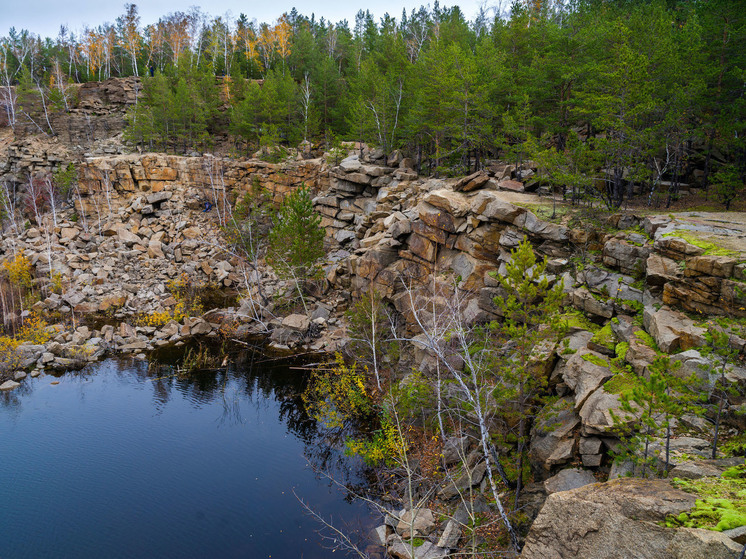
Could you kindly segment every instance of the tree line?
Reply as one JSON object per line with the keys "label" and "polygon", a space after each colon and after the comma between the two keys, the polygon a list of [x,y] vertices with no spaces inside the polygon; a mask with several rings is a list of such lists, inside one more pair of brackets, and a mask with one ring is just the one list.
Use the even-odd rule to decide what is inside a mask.
{"label": "tree line", "polygon": [[271,23],[252,22],[246,15],[209,17],[198,9],[170,14],[142,27],[135,4],[128,4],[116,22],[74,34],[63,27],[55,40],[13,30],[0,41],[0,69],[6,112],[10,111],[12,85],[26,83],[27,89],[50,92],[67,102],[62,90],[77,82],[116,76],[143,76],[138,106],[130,115],[129,138],[154,146],[183,151],[207,145],[216,134],[230,134],[248,149],[264,144],[347,140],[360,140],[377,145],[386,153],[403,148],[423,173],[456,174],[479,168],[486,158],[511,158],[519,167],[524,159],[532,157],[543,175],[577,193],[594,193],[611,207],[619,206],[637,184],[646,195],[674,199],[680,185],[695,178],[703,184],[726,185],[723,201],[729,206],[746,174],[746,28],[746,2],[719,0],[576,0],[571,2],[527,0],[514,2],[505,14],[483,10],[470,22],[457,6],[404,10],[398,19],[386,14],[377,22],[369,11],[359,11],[353,23],[318,20],[293,10]]}

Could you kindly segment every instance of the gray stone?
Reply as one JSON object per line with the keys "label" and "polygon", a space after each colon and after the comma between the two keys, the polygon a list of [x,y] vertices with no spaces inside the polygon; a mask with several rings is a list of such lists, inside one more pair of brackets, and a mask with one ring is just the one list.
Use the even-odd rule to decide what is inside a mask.
{"label": "gray stone", "polygon": [[596,468],[600,466],[602,462],[603,458],[603,454],[582,454],[581,458],[583,466],[589,468]]}
{"label": "gray stone", "polygon": [[[597,353],[587,350],[580,350],[569,359],[562,374],[562,380],[575,392],[575,409],[579,410],[591,394],[613,376],[609,366],[608,359]],[[597,363],[605,363],[602,365]]]}
{"label": "gray stone", "polygon": [[339,167],[345,172],[355,172],[361,169],[362,165],[357,155],[353,155],[346,158],[341,161]]}
{"label": "gray stone", "polygon": [[529,458],[537,479],[544,479],[553,467],[572,459],[575,442],[574,431],[580,423],[580,419],[574,411],[573,402],[570,398],[563,398],[554,404],[543,409],[539,415],[539,419],[534,426],[530,442]]}
{"label": "gray stone", "polygon": [[448,551],[439,547],[426,540],[421,546],[414,548],[414,557],[412,556],[410,543],[397,539],[393,544],[388,547],[387,552],[393,557],[397,559],[443,559],[449,556]]}
{"label": "gray stone", "polygon": [[403,511],[399,516],[399,521],[396,527],[397,533],[405,538],[412,536],[416,537],[421,536],[429,536],[435,529],[435,518],[432,511],[427,508],[417,508]]}
{"label": "gray stone", "polygon": [[283,319],[282,324],[283,327],[292,330],[303,333],[307,331],[310,326],[310,320],[308,316],[301,314],[291,314]]}
{"label": "gray stone", "polygon": [[[526,212],[523,216],[523,227],[527,232],[547,240],[558,242],[564,242],[568,240],[569,236],[569,231],[566,227],[552,223],[543,221],[538,218],[531,212]],[[515,222],[516,226],[521,222],[518,218]]]}
{"label": "gray stone", "polygon": [[502,199],[498,193],[491,191],[482,190],[473,199],[472,208],[472,212],[481,219],[486,220],[496,220],[512,224],[525,214],[526,210],[510,203]]}
{"label": "gray stone", "polygon": [[374,544],[382,547],[386,545],[386,541],[389,534],[389,526],[383,524],[371,530],[369,534],[369,538]]}
{"label": "gray stone", "polygon": [[444,549],[455,549],[461,536],[461,524],[454,519],[450,519],[437,543],[437,546]]}
{"label": "gray stone", "polygon": [[621,460],[617,459],[612,464],[610,470],[608,479],[609,481],[621,478],[625,478],[633,476],[635,471],[635,464],[630,460]]}
{"label": "gray stone", "polygon": [[337,231],[334,236],[335,240],[341,244],[351,241],[357,238],[357,236],[354,232],[344,229],[340,229],[342,230]]}
{"label": "gray stone", "polygon": [[471,209],[471,202],[468,197],[461,193],[446,189],[441,189],[429,192],[424,198],[424,201],[435,207],[445,211],[456,217],[462,217],[468,214]]}
{"label": "gray stone", "polygon": [[190,335],[196,336],[209,334],[213,329],[209,322],[202,319],[198,319],[190,326]]}
{"label": "gray stone", "polygon": [[604,484],[594,484],[550,495],[528,534],[521,559],[574,559],[578,558],[629,559],[691,559],[703,557],[710,559],[733,559],[740,550],[740,546],[723,534],[704,530],[667,528],[660,525],[668,515],[675,515],[690,510],[697,496],[673,488],[667,480],[618,479]]}
{"label": "gray stone", "polygon": [[603,263],[608,266],[617,267],[624,273],[635,274],[640,274],[644,273],[647,259],[651,250],[647,247],[640,247],[629,243],[622,239],[613,238],[604,245],[603,252]]}
{"label": "gray stone", "polygon": [[712,384],[710,376],[710,371],[713,367],[713,363],[703,357],[699,351],[692,349],[671,356],[671,361],[681,363],[680,367],[671,371],[673,375],[683,379],[687,379],[693,376],[702,381],[704,385],[709,386]]}
{"label": "gray stone", "polygon": [[444,443],[442,452],[443,462],[446,466],[451,465],[463,460],[468,453],[470,445],[468,436],[463,436],[461,437],[449,437]]}
{"label": "gray stone", "polygon": [[726,530],[722,532],[725,535],[739,544],[743,545],[746,544],[746,526],[741,526],[730,530]]}
{"label": "gray stone", "polygon": [[1,384],[0,385],[0,391],[9,391],[19,387],[20,383],[17,382],[12,380],[8,380]]}
{"label": "gray stone", "polygon": [[596,483],[597,481],[593,474],[586,470],[573,468],[563,470],[554,476],[544,481],[544,487],[548,495],[563,491],[566,491],[579,488],[592,483]]}
{"label": "gray stone", "polygon": [[699,479],[705,477],[720,477],[727,468],[737,465],[743,464],[743,458],[736,458],[730,461],[724,460],[710,460],[688,461],[677,465],[669,473],[669,478]]}
{"label": "gray stone", "polygon": [[606,301],[601,301],[597,299],[586,289],[581,287],[573,291],[570,296],[573,305],[579,310],[598,316],[605,318],[611,318],[614,314],[614,306],[612,302]]}
{"label": "gray stone", "polygon": [[438,492],[438,496],[445,501],[464,494],[470,487],[480,484],[485,475],[487,467],[486,462],[482,461],[468,472],[464,472],[461,476],[444,487]]}
{"label": "gray stone", "polygon": [[656,253],[652,253],[648,258],[646,264],[646,280],[649,285],[654,286],[662,286],[668,282],[678,280],[681,276],[681,270],[677,262],[666,257]]}
{"label": "gray stone", "polygon": [[324,306],[319,305],[312,313],[310,319],[314,321],[320,318],[326,321],[329,317],[331,313],[329,309]]}
{"label": "gray stone", "polygon": [[582,454],[599,454],[602,443],[601,439],[594,437],[589,438],[587,437],[581,437],[579,447],[579,452]]}
{"label": "gray stone", "polygon": [[167,200],[171,198],[171,193],[167,191],[163,191],[151,194],[147,198],[147,204],[157,204]]}
{"label": "gray stone", "polygon": [[[123,345],[119,349],[124,352],[131,352],[145,350],[148,346],[147,342],[140,340],[134,342]],[[56,357],[55,361],[59,361],[61,359]]]}
{"label": "gray stone", "polygon": [[582,423],[582,430],[584,435],[601,435],[609,433],[614,429],[614,419],[612,413],[625,422],[631,422],[635,419],[634,415],[624,412],[621,408],[621,403],[618,395],[608,393],[601,387],[588,397],[579,412]]}
{"label": "gray stone", "polygon": [[[118,237],[126,246],[131,246],[135,244],[141,244],[142,240],[139,236],[124,228],[120,228],[118,231]],[[68,299],[68,302],[72,303]]]}
{"label": "gray stone", "polygon": [[664,306],[658,311],[646,306],[643,317],[645,328],[655,340],[660,349],[667,353],[673,353],[680,350],[685,351],[692,348],[705,345],[705,338],[706,330],[695,325],[693,321],[684,314]]}

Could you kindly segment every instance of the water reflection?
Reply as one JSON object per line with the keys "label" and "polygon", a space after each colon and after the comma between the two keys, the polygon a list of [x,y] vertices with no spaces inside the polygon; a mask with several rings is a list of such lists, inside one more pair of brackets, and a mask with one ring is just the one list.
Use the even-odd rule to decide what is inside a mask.
{"label": "water reflection", "polygon": [[0,524],[11,525],[18,518],[45,519],[0,541],[0,557],[31,556],[120,557],[150,556],[167,557],[328,557],[316,534],[317,524],[307,517],[293,495],[294,491],[325,517],[356,519],[368,528],[372,522],[363,504],[348,505],[331,481],[315,472],[330,471],[337,480],[359,486],[366,484],[360,462],[345,457],[339,442],[327,440],[325,433],[305,411],[302,398],[308,375],[278,362],[265,362],[256,354],[246,351],[232,354],[231,364],[222,369],[184,375],[167,366],[157,370],[142,361],[108,360],[74,373],[26,380],[19,389],[0,395],[0,443],[4,450],[0,478],[14,483],[0,484]]}

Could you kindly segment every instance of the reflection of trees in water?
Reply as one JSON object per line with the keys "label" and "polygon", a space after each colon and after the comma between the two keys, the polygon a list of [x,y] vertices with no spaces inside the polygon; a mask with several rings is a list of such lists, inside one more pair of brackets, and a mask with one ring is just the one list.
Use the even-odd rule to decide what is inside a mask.
{"label": "reflection of trees in water", "polygon": [[248,349],[232,353],[229,367],[214,370],[196,371],[181,375],[176,367],[187,348],[183,346],[179,351],[161,352],[154,354],[154,359],[160,361],[160,365],[150,367],[150,371],[138,368],[135,374],[152,384],[154,401],[157,408],[162,409],[169,401],[174,389],[195,407],[221,402],[224,415],[218,421],[234,423],[241,420],[237,400],[238,395],[259,407],[268,400],[274,400],[279,406],[279,418],[294,435],[307,444],[316,438],[316,423],[305,411],[302,398],[307,382],[307,377],[303,372],[289,369],[292,360],[282,361],[266,361],[260,353]]}
{"label": "reflection of trees in water", "polygon": [[0,406],[9,412],[15,418],[20,416],[22,409],[22,403],[23,397],[31,392],[30,384],[27,382],[21,382],[20,386],[13,390],[0,392]]}
{"label": "reflection of trees in water", "polygon": [[[354,486],[356,491],[362,491],[369,485],[365,474],[370,473],[359,459],[345,455],[345,439],[355,433],[348,430],[341,432],[326,428],[307,413],[303,397],[308,384],[309,375],[304,371],[291,368],[295,360],[276,360],[268,359],[258,351],[245,349],[231,353],[230,366],[217,370],[197,371],[187,374],[178,374],[174,367],[161,367],[159,372],[150,374],[156,406],[163,407],[168,401],[174,388],[196,407],[219,402],[223,411],[217,422],[221,424],[236,424],[242,422],[239,401],[246,400],[255,407],[264,406],[269,401],[277,402],[278,418],[292,434],[304,443],[304,453],[312,470],[331,475],[336,481],[345,485]],[[172,352],[168,357],[177,364],[181,356]],[[187,347],[181,347],[182,355]],[[318,475],[319,480],[325,476]]]}

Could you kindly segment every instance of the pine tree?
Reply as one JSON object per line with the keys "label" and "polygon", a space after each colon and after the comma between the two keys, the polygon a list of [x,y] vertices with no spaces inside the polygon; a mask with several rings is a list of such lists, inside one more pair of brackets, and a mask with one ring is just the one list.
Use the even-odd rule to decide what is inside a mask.
{"label": "pine tree", "polygon": [[269,248],[268,259],[270,263],[282,276],[300,279],[306,278],[319,258],[324,255],[324,248],[323,244],[325,233],[324,229],[320,226],[321,217],[314,209],[310,193],[307,187],[303,187],[292,192],[283,202],[273,221],[273,226],[269,234]]}
{"label": "pine tree", "polygon": [[[691,408],[693,395],[691,383],[672,374],[681,366],[681,362],[672,362],[668,355],[660,355],[649,367],[648,375],[635,378],[632,386],[620,394],[620,408],[626,417],[617,416],[612,412],[617,430],[621,437],[621,443],[618,457],[630,460],[635,464],[636,472],[639,465],[641,477],[645,477],[651,473],[658,473],[659,457],[651,454],[651,445],[654,439],[665,437],[665,464],[663,469],[667,471],[670,460],[669,450],[672,420]],[[638,418],[632,432],[628,431],[627,422],[632,417]]]}
{"label": "pine tree", "polygon": [[538,261],[530,243],[525,237],[516,250],[511,252],[511,261],[506,265],[506,275],[496,277],[505,293],[505,297],[497,297],[494,301],[499,314],[503,316],[502,322],[493,324],[493,329],[497,335],[496,341],[503,349],[495,364],[499,389],[494,391],[495,397],[505,403],[504,409],[513,410],[517,430],[516,435],[517,473],[516,504],[522,488],[524,456],[528,446],[531,423],[546,394],[548,375],[538,364],[540,354],[547,349],[541,346],[558,338],[561,328],[555,319],[561,306],[562,294],[560,283],[552,286],[546,272],[546,259]]}

